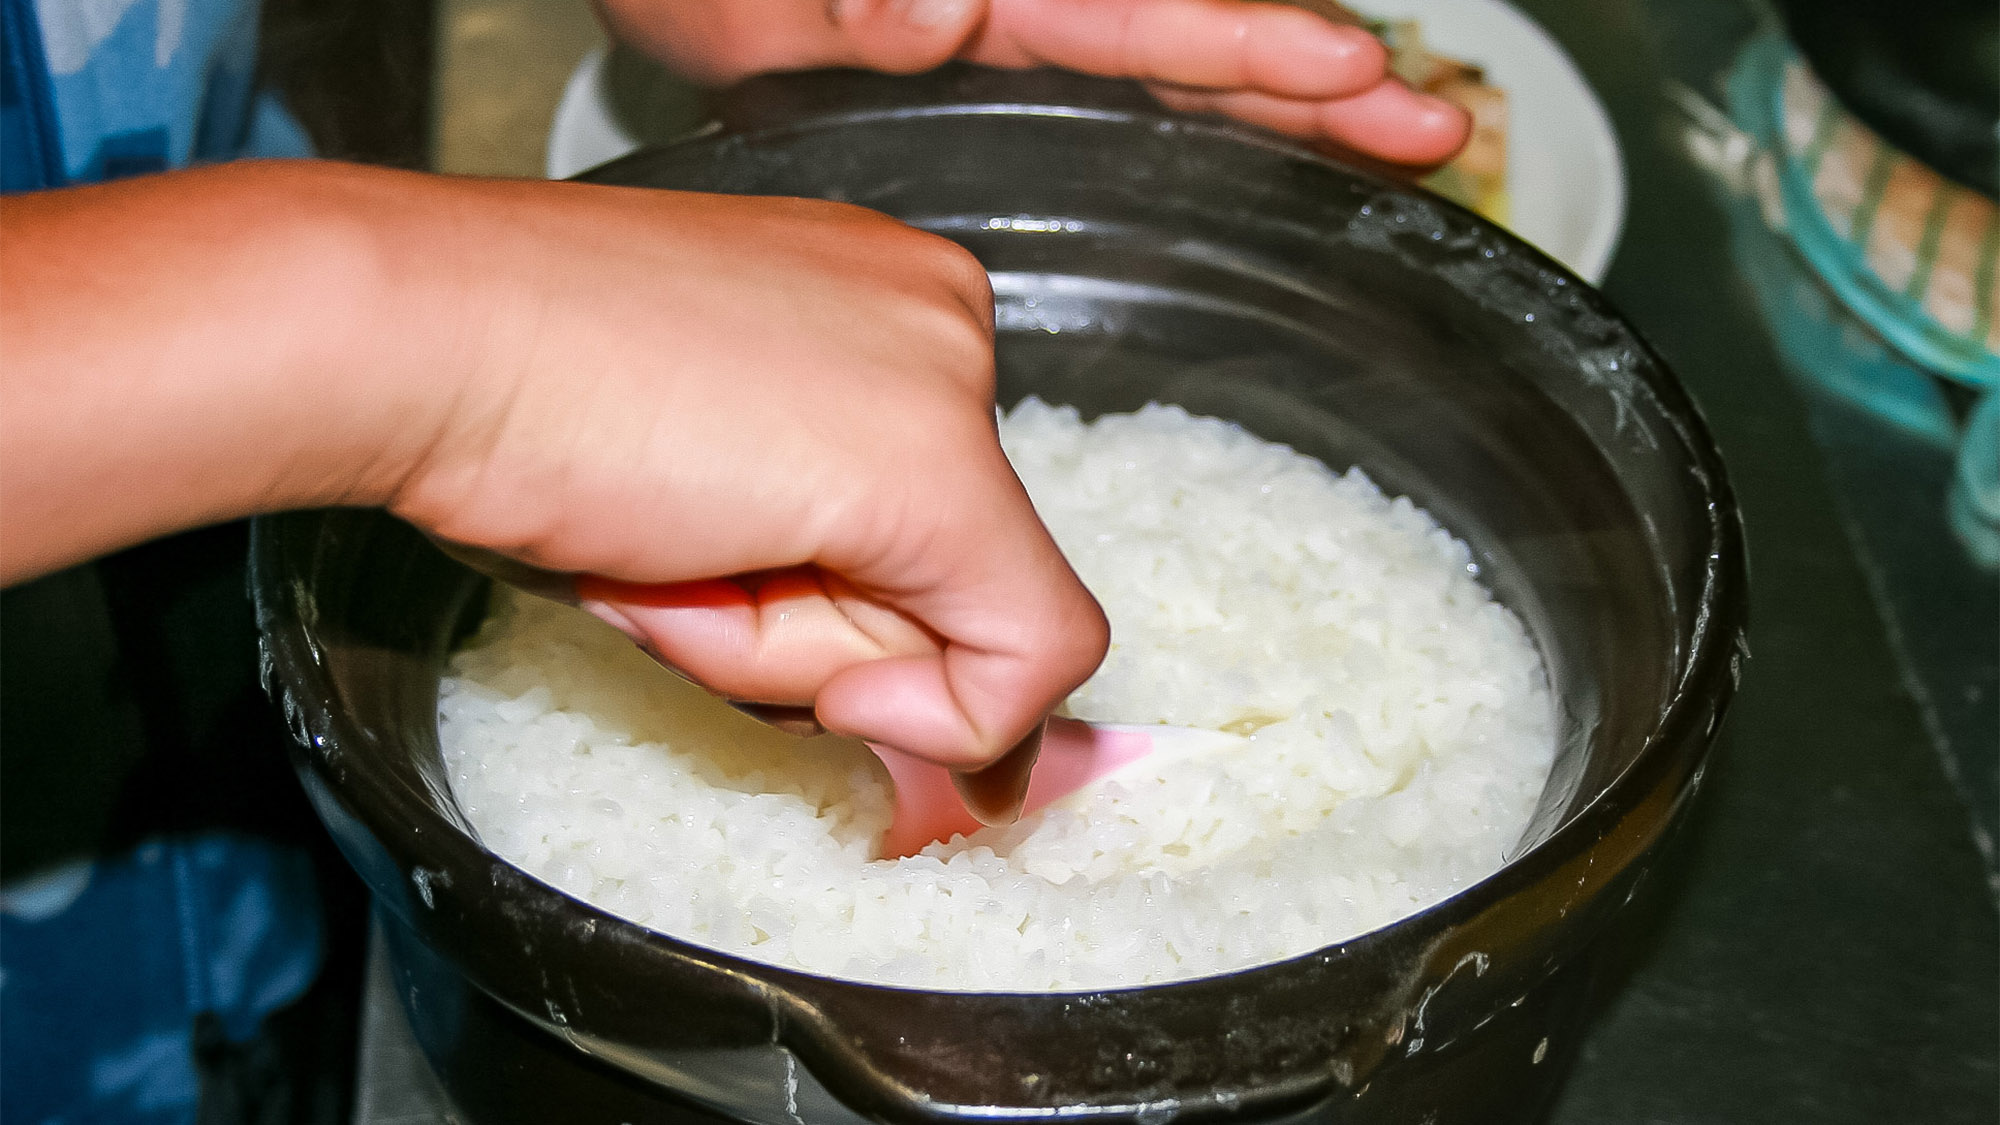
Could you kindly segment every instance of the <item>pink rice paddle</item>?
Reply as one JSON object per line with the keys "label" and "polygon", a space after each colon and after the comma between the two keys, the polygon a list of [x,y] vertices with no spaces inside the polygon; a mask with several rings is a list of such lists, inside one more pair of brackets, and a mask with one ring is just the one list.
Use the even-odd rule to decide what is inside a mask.
{"label": "pink rice paddle", "polygon": [[[1020,814],[1032,813],[1127,767],[1165,751],[1179,755],[1244,745],[1244,737],[1221,732],[1161,725],[1094,724],[1066,718],[1049,718],[1039,756],[1034,763]],[[978,831],[984,825],[968,810],[948,767],[879,745],[870,744],[891,775],[895,789],[893,818],[881,844],[884,858],[913,856],[930,844]]]}

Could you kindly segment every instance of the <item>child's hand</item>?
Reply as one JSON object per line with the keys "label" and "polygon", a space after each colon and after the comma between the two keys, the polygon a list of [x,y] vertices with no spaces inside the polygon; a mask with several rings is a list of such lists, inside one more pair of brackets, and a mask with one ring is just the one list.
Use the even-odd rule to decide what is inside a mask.
{"label": "child's hand", "polygon": [[656,654],[722,692],[751,699],[814,704],[826,726],[960,766],[984,765],[1024,738],[1099,662],[1107,645],[1106,621],[1044,530],[1000,449],[993,414],[992,302],[983,269],[960,247],[872,212],[840,204],[534,182],[472,181],[307,163],[224,167],[8,200],[0,315],[8,345],[0,396],[0,440],[7,453],[0,579],[15,580],[169,530],[265,510],[340,503],[385,506],[437,536],[552,569],[651,584],[786,571],[783,580],[684,588],[680,605],[635,607],[624,616]]}
{"label": "child's hand", "polygon": [[814,705],[825,726],[959,765],[983,765],[1020,740],[1095,667],[1108,643],[1105,621],[1036,517],[999,446],[993,414],[992,300],[983,269],[960,247],[867,210],[831,203],[562,185],[454,184],[450,206],[480,219],[477,237],[438,247],[439,292],[461,294],[480,315],[454,366],[470,375],[442,431],[388,501],[392,510],[448,539],[503,551],[537,566],[646,584],[707,580],[667,597],[597,607],[666,662],[734,698]]}
{"label": "child's hand", "polygon": [[954,58],[1003,67],[1056,66],[1098,75],[1142,79],[1167,103],[1186,110],[1224,113],[1311,141],[1336,144],[1384,161],[1418,167],[1444,162],[1465,143],[1470,117],[1452,104],[1415,93],[1388,75],[1386,51],[1364,28],[1337,24],[1290,5],[1229,0],[598,0],[613,31],[700,82],[725,83],[762,72],[842,65],[902,73],[924,70]]}

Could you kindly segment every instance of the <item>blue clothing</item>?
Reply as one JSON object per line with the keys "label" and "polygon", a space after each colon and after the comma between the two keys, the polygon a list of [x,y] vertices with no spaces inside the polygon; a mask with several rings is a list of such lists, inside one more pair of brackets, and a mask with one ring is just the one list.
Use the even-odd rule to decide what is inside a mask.
{"label": "blue clothing", "polygon": [[300,996],[317,973],[320,943],[311,871],[305,855],[250,838],[209,833],[191,838],[150,841],[115,859],[81,860],[0,891],[1,1038],[5,1053],[0,1115],[10,1122],[179,1122],[192,1121],[202,1093],[196,1063],[199,1020],[210,1020],[223,1038],[240,1042],[253,1037],[265,1017]]}
{"label": "blue clothing", "polygon": [[311,145],[273,99],[254,95],[258,13],[255,0],[0,0],[6,11],[6,119],[0,133],[8,145],[0,160],[7,191],[93,182],[251,155],[305,156]]}
{"label": "blue clothing", "polygon": [[[267,1019],[303,994],[320,970],[324,938],[311,861],[296,843],[205,821],[199,812],[164,816],[174,832],[145,836],[159,818],[141,814],[131,839],[0,887],[0,1118],[12,1124],[118,1122],[185,1125],[202,1113],[215,1055],[256,1037]],[[17,781],[26,757],[58,765],[34,768],[38,789],[96,787],[124,802],[194,805],[256,771],[237,769],[229,754],[256,754],[270,769],[221,803],[260,808],[282,770],[273,746],[242,737],[241,692],[255,690],[238,555],[227,549],[202,555],[203,567],[156,579],[158,555],[136,566],[92,565],[5,594],[7,759]],[[9,192],[67,186],[251,155],[308,156],[307,139],[273,99],[255,96],[256,0],[0,0],[0,187]],[[137,781],[121,775],[138,771],[150,756],[173,758]],[[142,698],[149,690],[181,693],[161,707]],[[217,587],[238,604],[217,609]],[[176,793],[158,777],[188,778]],[[285,818],[310,821],[297,806]]]}

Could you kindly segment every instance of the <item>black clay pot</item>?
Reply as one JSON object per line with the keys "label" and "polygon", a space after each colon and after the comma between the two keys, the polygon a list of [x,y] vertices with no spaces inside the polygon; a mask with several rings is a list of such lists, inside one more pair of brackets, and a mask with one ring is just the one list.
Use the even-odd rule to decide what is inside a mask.
{"label": "black clay pot", "polygon": [[1096,414],[1163,400],[1232,419],[1339,467],[1357,462],[1467,538],[1498,595],[1524,618],[1546,655],[1563,712],[1563,741],[1548,791],[1517,856],[1497,875],[1397,925],[1279,964],[1183,984],[1077,994],[934,993],[866,986],[761,966],[646,931],[564,896],[485,852],[454,807],[438,760],[435,696],[444,655],[482,611],[484,584],[387,516],[353,511],[276,516],[256,527],[253,579],[271,679],[300,737],[302,772],[316,805],[377,897],[405,1002],[429,1059],[476,1122],[632,1122],[688,1119],[699,1103],[762,1120],[1273,1119],[1303,1114],[1330,1121],[1500,1122],[1538,1113],[1575,1043],[1592,946],[1693,794],[1737,668],[1746,581],[1737,514],[1710,438],[1680,386],[1600,296],[1540,253],[1435,197],[1351,170],[1249,130],[1162,114],[1126,87],[960,69],[914,83],[838,74],[774,79],[737,92],[718,131],[588,173],[595,182],[835,198],[874,207],[965,243],[989,266],[997,295],[1002,399],[1034,393]]}

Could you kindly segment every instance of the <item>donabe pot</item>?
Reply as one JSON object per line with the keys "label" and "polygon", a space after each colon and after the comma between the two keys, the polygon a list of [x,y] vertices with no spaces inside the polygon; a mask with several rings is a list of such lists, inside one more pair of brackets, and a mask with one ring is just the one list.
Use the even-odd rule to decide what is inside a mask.
{"label": "donabe pot", "polygon": [[271,682],[299,736],[301,771],[315,804],[376,897],[403,1000],[427,1056],[465,1112],[481,1123],[678,1121],[711,1109],[760,1120],[1271,1119],[1304,1114],[1331,1121],[1494,1122],[1538,1113],[1576,1042],[1591,948],[1692,796],[1736,672],[1746,586],[1738,517],[1716,453],[1693,405],[1653,353],[1599,295],[1540,253],[1458,207],[1247,129],[1160,113],[1125,86],[960,69],[912,81],[834,73],[766,80],[737,91],[716,131],[586,173],[596,183],[846,199],[961,241],[988,266],[996,293],[1001,400],[1034,394],[1096,414],[1162,401],[1227,418],[1341,468],[1359,463],[1391,494],[1408,494],[1471,544],[1484,576],[1542,647],[1561,709],[1561,745],[1547,792],[1514,858],[1493,877],[1399,924],[1282,963],[1171,985],[1062,994],[928,992],[863,985],[760,965],[645,930],[570,898],[487,853],[453,803],[438,756],[436,691],[447,652],[481,617],[486,585],[380,513],[345,511],[274,516],[255,528],[253,578]]}

